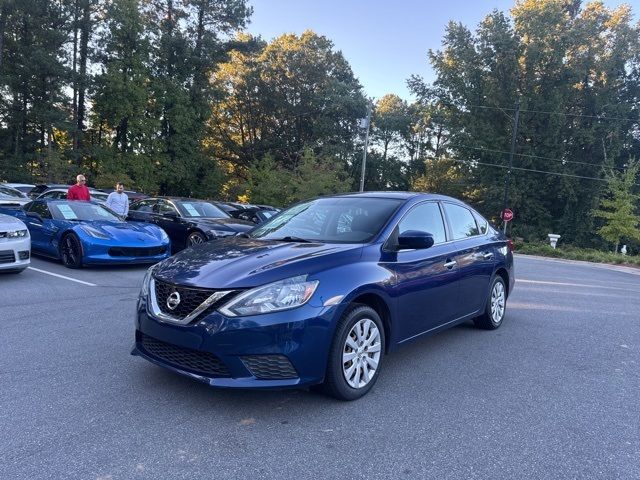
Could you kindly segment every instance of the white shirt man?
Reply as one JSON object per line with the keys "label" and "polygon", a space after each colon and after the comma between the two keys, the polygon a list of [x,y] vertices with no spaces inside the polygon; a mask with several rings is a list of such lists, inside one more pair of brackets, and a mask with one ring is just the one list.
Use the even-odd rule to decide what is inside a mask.
{"label": "white shirt man", "polygon": [[122,183],[118,183],[115,187],[115,192],[110,193],[106,201],[106,206],[112,210],[119,215],[124,217],[128,214],[129,208],[129,203],[128,196],[124,192],[124,187]]}

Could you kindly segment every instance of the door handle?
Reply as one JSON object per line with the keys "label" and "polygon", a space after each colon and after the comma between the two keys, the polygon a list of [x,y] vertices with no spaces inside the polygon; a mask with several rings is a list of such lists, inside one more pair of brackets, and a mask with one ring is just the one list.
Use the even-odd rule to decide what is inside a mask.
{"label": "door handle", "polygon": [[494,254],[490,252],[486,252],[482,255],[485,260],[489,260],[493,258]]}
{"label": "door handle", "polygon": [[457,262],[454,260],[447,260],[444,264],[443,266],[448,269],[452,269],[453,267],[457,265]]}

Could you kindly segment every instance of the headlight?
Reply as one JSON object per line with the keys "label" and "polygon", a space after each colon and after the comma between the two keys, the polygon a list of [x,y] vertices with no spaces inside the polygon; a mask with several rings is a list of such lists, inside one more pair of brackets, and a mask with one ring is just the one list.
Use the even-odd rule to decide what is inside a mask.
{"label": "headlight", "polygon": [[28,230],[24,230],[8,231],[6,234],[7,238],[14,238],[27,237],[28,235]]}
{"label": "headlight", "polygon": [[208,234],[213,237],[221,237],[232,236],[236,234],[236,231],[220,230],[213,229],[208,231]]}
{"label": "headlight", "polygon": [[306,303],[311,297],[315,291],[319,283],[317,280],[307,281],[307,274],[295,277],[252,289],[240,295],[224,305],[218,310],[224,315],[233,317],[243,315],[252,315],[275,312],[294,308],[298,307]]}
{"label": "headlight", "polygon": [[104,239],[109,239],[110,237],[104,233],[90,226],[86,225],[82,225],[80,228],[86,233],[91,236],[95,238]]}
{"label": "headlight", "polygon": [[150,282],[151,282],[153,272],[157,268],[157,264],[156,264],[147,269],[147,270],[143,279],[140,295],[142,297],[147,297],[149,293]]}

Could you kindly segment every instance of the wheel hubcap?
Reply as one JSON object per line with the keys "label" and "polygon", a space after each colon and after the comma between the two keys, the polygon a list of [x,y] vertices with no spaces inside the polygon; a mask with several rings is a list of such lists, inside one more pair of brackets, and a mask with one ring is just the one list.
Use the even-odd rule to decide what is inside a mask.
{"label": "wheel hubcap", "polygon": [[357,389],[362,388],[368,384],[374,376],[378,367],[381,353],[381,339],[380,332],[376,324],[371,320],[367,318],[358,321],[352,328],[347,336],[343,349],[342,361],[343,373],[345,379],[350,386]]}
{"label": "wheel hubcap", "polygon": [[504,314],[505,306],[505,290],[503,285],[501,282],[497,282],[494,286],[492,291],[491,300],[491,315],[492,321],[496,324],[501,322]]}

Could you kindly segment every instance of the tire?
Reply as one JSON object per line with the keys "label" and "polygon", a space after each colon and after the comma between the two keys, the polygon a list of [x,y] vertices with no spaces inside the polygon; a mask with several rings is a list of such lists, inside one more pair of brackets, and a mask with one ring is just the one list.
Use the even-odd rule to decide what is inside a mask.
{"label": "tire", "polygon": [[60,244],[60,257],[65,267],[73,269],[82,268],[82,246],[78,238],[75,234],[71,233],[63,237]]}
{"label": "tire", "polygon": [[494,330],[500,327],[504,319],[506,311],[507,292],[504,280],[501,276],[496,275],[492,281],[487,300],[485,310],[482,314],[474,319],[474,324],[479,328],[487,330]]}
{"label": "tire", "polygon": [[385,349],[385,335],[381,318],[374,309],[365,305],[356,305],[345,312],[338,323],[332,344],[330,349],[325,380],[321,387],[325,393],[338,399],[348,401],[357,399],[369,392],[376,382],[379,375]]}
{"label": "tire", "polygon": [[206,238],[204,234],[198,231],[192,231],[188,236],[186,240],[186,247],[192,247],[192,246],[201,244],[205,242],[206,242]]}

